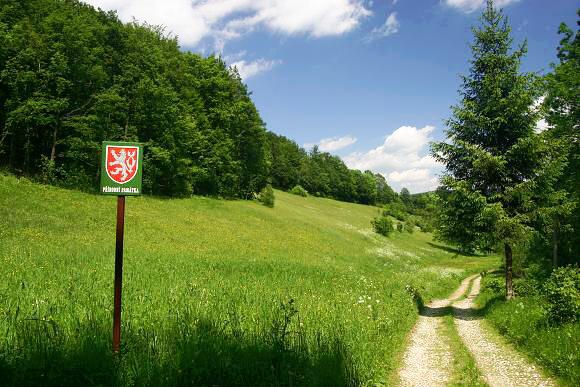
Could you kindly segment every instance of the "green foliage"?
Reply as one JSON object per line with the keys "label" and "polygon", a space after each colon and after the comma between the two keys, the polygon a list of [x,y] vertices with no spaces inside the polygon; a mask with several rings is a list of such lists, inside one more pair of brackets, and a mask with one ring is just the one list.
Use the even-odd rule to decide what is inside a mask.
{"label": "green foliage", "polygon": [[273,208],[275,203],[275,198],[274,191],[271,185],[267,184],[262,190],[259,194],[258,199],[261,203],[268,207]]}
{"label": "green foliage", "polygon": [[384,176],[367,171],[349,170],[340,157],[324,152],[320,152],[316,146],[308,153],[293,141],[283,136],[268,133],[266,137],[268,150],[267,155],[269,161],[273,187],[287,191],[298,184],[316,197],[325,197],[343,201],[360,203],[365,204],[388,203],[398,200],[398,196],[387,183]]}
{"label": "green foliage", "polygon": [[289,192],[295,195],[306,197],[308,196],[308,192],[301,186],[299,185],[297,185],[293,187]]}
{"label": "green foliage", "polygon": [[408,207],[410,207],[412,204],[411,194],[407,188],[402,188],[400,194],[400,198],[404,205]]}
{"label": "green foliage", "polygon": [[[575,385],[580,376],[580,327],[579,322],[554,325],[550,318],[549,305],[544,296],[520,294],[522,296],[509,301],[504,301],[504,284],[505,280],[494,275],[487,275],[482,282],[482,292],[476,302],[481,306],[486,319],[494,327],[520,350],[526,353],[539,364],[545,367],[571,385]],[[521,281],[517,281],[514,285],[521,284],[530,279],[526,279]],[[538,286],[532,278],[532,286]]]}
{"label": "green foliage", "polygon": [[383,207],[383,216],[390,216],[400,221],[405,221],[409,215],[408,214],[404,205],[399,201],[400,202],[395,202],[388,204]]}
{"label": "green foliage", "polygon": [[398,232],[403,232],[404,226],[404,224],[400,222],[398,222],[396,228]]}
{"label": "green foliage", "polygon": [[550,126],[545,133],[548,138],[557,145],[560,156],[567,160],[562,174],[558,177],[555,185],[559,190],[548,190],[543,196],[547,208],[538,219],[538,225],[542,232],[542,243],[551,248],[553,266],[575,263],[580,253],[580,133],[578,129],[580,121],[580,34],[562,23],[559,29],[561,38],[558,50],[559,63],[553,66],[553,72],[547,75],[545,87],[546,91],[543,106],[546,120]]}
{"label": "green foliage", "polygon": [[446,166],[446,174],[440,194],[442,203],[438,225],[438,236],[443,240],[456,244],[464,251],[487,250],[500,243],[504,246],[506,265],[506,294],[508,298],[514,295],[511,283],[513,246],[523,239],[529,238],[533,231],[534,221],[546,207],[554,206],[546,196],[562,197],[556,184],[563,171],[564,159],[555,145],[548,137],[534,132],[540,114],[534,105],[542,93],[537,75],[519,72],[521,61],[527,50],[525,43],[512,50],[511,29],[502,12],[495,9],[492,0],[488,0],[486,9],[482,14],[480,27],[473,30],[474,34],[470,72],[464,77],[460,91],[461,103],[453,108],[453,115],[447,122],[447,136],[449,141],[436,143],[432,147],[433,156]]}
{"label": "green foliage", "polygon": [[100,143],[104,140],[140,141],[145,144],[144,192],[160,195],[185,196],[193,193],[230,197],[249,198],[265,186],[268,174],[265,145],[265,128],[245,86],[237,73],[229,68],[220,57],[211,56],[206,58],[180,49],[175,38],[167,36],[161,28],[133,23],[122,24],[113,13],[104,13],[78,1],[27,0],[18,2],[17,12],[12,1],[0,4],[0,39],[2,46],[0,57],[0,102],[3,108],[0,118],[0,165],[53,184],[95,190],[98,182]]}
{"label": "green foliage", "polygon": [[381,235],[385,236],[389,236],[393,230],[393,223],[391,219],[387,217],[383,216],[379,217],[377,217],[372,220],[372,225],[375,232]]}
{"label": "green foliage", "polygon": [[405,231],[412,234],[415,230],[415,224],[414,220],[410,218],[404,224],[404,231]]}
{"label": "green foliage", "polygon": [[556,323],[575,322],[580,320],[580,270],[578,267],[568,266],[555,269],[544,285],[544,291],[548,304],[548,311],[550,320]]}
{"label": "green foliage", "polygon": [[457,245],[461,251],[472,253],[479,249],[484,250],[489,248],[493,243],[493,237],[489,238],[489,231],[494,229],[495,208],[487,205],[487,200],[480,192],[471,190],[468,182],[455,180],[450,178],[443,178],[443,187],[438,190],[440,201],[440,206],[436,223],[437,227],[435,234],[438,239]]}

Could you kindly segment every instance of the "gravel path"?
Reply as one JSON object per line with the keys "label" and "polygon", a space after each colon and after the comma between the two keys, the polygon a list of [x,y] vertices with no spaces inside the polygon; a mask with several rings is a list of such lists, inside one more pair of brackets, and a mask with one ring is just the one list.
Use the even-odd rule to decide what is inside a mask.
{"label": "gravel path", "polygon": [[553,381],[542,376],[536,367],[528,362],[525,358],[506,343],[500,343],[501,339],[492,334],[482,327],[482,322],[478,319],[476,311],[473,309],[475,297],[479,294],[481,278],[478,276],[473,282],[472,288],[467,298],[453,304],[454,320],[459,334],[466,346],[472,354],[481,373],[488,384],[493,387],[530,386],[557,386]]}
{"label": "gravel path", "polygon": [[[410,334],[409,342],[399,374],[401,386],[445,386],[451,381],[453,369],[453,355],[446,336],[441,333],[442,317],[452,309],[455,325],[460,337],[474,358],[477,365],[487,384],[492,387],[541,386],[556,386],[555,382],[541,375],[538,369],[529,362],[506,342],[483,327],[479,316],[474,308],[474,300],[480,292],[481,277],[476,274],[463,280],[458,289],[447,299],[433,301],[424,307],[415,326]],[[472,282],[471,290],[465,299],[457,301],[465,295]]]}
{"label": "gravel path", "polygon": [[452,355],[447,339],[440,334],[440,328],[442,324],[442,317],[452,302],[464,295],[468,288],[470,281],[477,276],[472,276],[463,280],[460,286],[449,298],[441,300],[435,300],[425,306],[421,313],[417,322],[411,333],[409,343],[399,375],[402,386],[446,386],[451,377]]}

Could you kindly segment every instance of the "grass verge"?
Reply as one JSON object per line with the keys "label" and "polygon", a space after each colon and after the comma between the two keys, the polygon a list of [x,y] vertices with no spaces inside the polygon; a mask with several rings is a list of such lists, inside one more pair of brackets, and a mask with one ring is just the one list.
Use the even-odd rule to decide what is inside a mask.
{"label": "grass verge", "polygon": [[448,340],[453,356],[453,371],[451,380],[448,386],[467,386],[482,387],[487,385],[477,367],[475,361],[469,351],[465,346],[455,327],[453,314],[448,314],[443,317],[443,323],[441,327],[442,333]]}
{"label": "grass verge", "polygon": [[481,308],[487,322],[501,334],[533,360],[557,377],[563,385],[575,386],[580,379],[580,323],[573,323],[561,325],[553,325],[548,322],[548,318],[545,301],[539,296],[518,297],[507,302],[501,294],[494,291],[485,285],[492,278],[503,275],[499,273],[486,275],[482,282],[482,291],[476,302]]}

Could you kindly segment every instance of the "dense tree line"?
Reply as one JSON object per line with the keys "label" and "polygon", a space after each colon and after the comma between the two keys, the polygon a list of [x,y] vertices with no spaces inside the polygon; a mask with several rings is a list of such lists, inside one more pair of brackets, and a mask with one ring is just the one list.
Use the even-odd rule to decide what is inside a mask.
{"label": "dense tree line", "polygon": [[227,197],[248,197],[266,185],[267,167],[265,151],[265,128],[245,86],[236,71],[231,69],[218,57],[204,57],[180,50],[176,39],[166,36],[162,29],[134,23],[122,24],[114,13],[105,13],[74,0],[3,0],[0,7],[0,163],[16,173],[41,176],[48,181],[76,187],[95,187],[99,171],[100,145],[103,140],[139,141],[145,144],[144,190],[149,193],[165,195],[209,194]]}
{"label": "dense tree line", "polygon": [[139,141],[145,144],[144,192],[154,194],[172,196],[198,194],[246,198],[252,197],[270,182],[277,188],[287,190],[300,185],[314,195],[367,204],[388,203],[397,197],[382,175],[348,169],[339,157],[313,149],[309,153],[287,138],[267,132],[246,88],[235,69],[231,69],[217,56],[204,57],[180,50],[176,38],[168,37],[161,28],[133,23],[122,24],[114,13],[99,11],[75,0],[5,0],[0,6],[0,133],[0,165],[14,172],[40,178],[49,183],[94,190],[98,180],[101,142],[105,140]]}
{"label": "dense tree line", "polygon": [[[460,91],[461,103],[453,108],[453,116],[448,121],[447,140],[433,145],[433,155],[446,166],[446,175],[439,190],[440,204],[438,234],[443,240],[456,244],[464,251],[500,249],[504,252],[506,275],[506,294],[509,299],[514,295],[512,284],[512,264],[514,252],[528,260],[536,259],[546,267],[546,257],[552,256],[553,267],[565,263],[576,263],[580,252],[578,240],[579,225],[578,126],[579,81],[578,38],[565,24],[559,28],[564,37],[558,50],[559,64],[555,65],[554,72],[542,80],[537,74],[520,72],[521,59],[526,53],[525,43],[513,49],[510,27],[502,12],[495,9],[493,1],[489,0],[481,19],[481,26],[475,29],[470,72],[464,77]],[[543,110],[537,107],[542,95],[549,128],[541,133],[535,128]],[[545,252],[550,245],[553,254]]]}
{"label": "dense tree line", "polygon": [[296,186],[300,186],[306,189],[311,195],[333,198],[338,200],[366,204],[383,204],[390,203],[398,199],[398,196],[387,183],[383,175],[368,171],[350,170],[339,157],[321,151],[315,146],[310,151],[306,151],[293,141],[285,137],[271,133],[267,133],[267,144],[269,159],[271,180],[274,187],[284,190],[289,190]]}

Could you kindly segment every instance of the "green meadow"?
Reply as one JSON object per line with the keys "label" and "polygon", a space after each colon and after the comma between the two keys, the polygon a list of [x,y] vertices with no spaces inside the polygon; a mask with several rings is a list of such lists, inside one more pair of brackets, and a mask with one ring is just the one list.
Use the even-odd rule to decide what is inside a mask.
{"label": "green meadow", "polygon": [[497,257],[459,256],[454,250],[433,241],[431,235],[418,231],[382,237],[372,231],[370,221],[378,212],[378,208],[313,197],[304,198],[276,190],[276,206],[270,209],[254,201],[228,201],[202,197],[167,199],[148,197],[128,197],[126,210],[121,355],[113,356],[111,348],[116,199],[42,185],[8,175],[0,175],[0,385],[354,385],[390,384],[401,359],[407,336],[417,317],[417,293],[424,301],[450,293],[466,275],[497,266]]}

